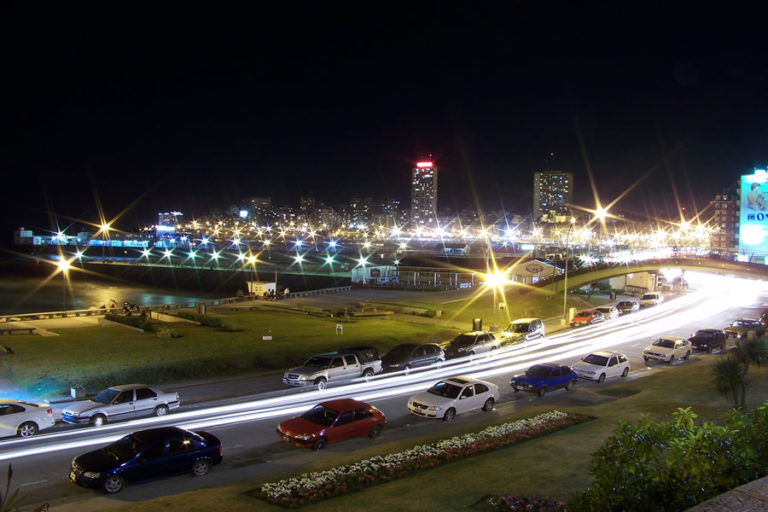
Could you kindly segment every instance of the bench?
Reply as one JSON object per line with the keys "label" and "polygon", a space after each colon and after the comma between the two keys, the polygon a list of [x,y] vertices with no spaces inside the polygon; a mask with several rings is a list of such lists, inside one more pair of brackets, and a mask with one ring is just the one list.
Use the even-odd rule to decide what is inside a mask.
{"label": "bench", "polygon": [[0,328],[0,335],[6,334],[11,335],[17,332],[26,332],[29,334],[34,334],[36,327],[6,327],[4,328]]}

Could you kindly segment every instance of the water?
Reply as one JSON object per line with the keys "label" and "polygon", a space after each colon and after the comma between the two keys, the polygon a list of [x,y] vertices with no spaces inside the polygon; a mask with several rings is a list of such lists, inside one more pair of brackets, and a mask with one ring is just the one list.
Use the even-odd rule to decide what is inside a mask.
{"label": "water", "polygon": [[105,305],[109,307],[113,298],[121,307],[124,302],[141,305],[151,305],[198,302],[222,297],[221,293],[213,295],[200,292],[166,289],[137,284],[130,284],[91,280],[85,281],[73,279],[68,283],[58,276],[48,280],[43,278],[3,276],[0,280],[0,314],[13,314],[95,308]]}

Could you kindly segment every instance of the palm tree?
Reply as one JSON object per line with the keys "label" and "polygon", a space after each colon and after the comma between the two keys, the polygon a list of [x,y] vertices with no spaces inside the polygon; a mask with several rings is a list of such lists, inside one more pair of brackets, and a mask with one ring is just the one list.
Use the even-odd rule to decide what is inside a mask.
{"label": "palm tree", "polygon": [[742,388],[741,405],[745,406],[745,397],[746,389],[749,384],[747,377],[746,377],[750,366],[762,367],[768,365],[768,338],[763,337],[761,338],[748,338],[739,342],[736,348],[736,358],[742,363],[745,379],[745,384]]}
{"label": "palm tree", "polygon": [[716,361],[713,365],[713,369],[715,380],[715,385],[719,394],[726,398],[732,398],[734,402],[734,408],[740,408],[743,404],[742,400],[745,395],[745,391],[748,384],[748,380],[744,364],[735,355],[730,357]]}

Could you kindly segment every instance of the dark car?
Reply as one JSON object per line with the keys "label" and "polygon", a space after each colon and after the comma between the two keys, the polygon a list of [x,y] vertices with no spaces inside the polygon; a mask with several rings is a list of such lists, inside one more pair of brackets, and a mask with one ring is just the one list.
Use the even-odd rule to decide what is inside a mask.
{"label": "dark car", "polygon": [[725,348],[726,336],[725,332],[719,329],[699,329],[688,339],[694,350],[705,350],[709,353],[715,350],[722,350]]}
{"label": "dark car", "polygon": [[445,360],[445,355],[443,350],[439,345],[432,343],[427,344],[403,344],[393,347],[382,359],[383,372],[403,371],[407,372],[412,369],[429,366]]}
{"label": "dark car", "polygon": [[445,351],[445,355],[447,359],[451,359],[464,356],[471,356],[477,354],[494,350],[499,348],[500,343],[491,332],[476,331],[458,335],[448,346]]}
{"label": "dark car", "polygon": [[200,431],[192,432],[176,427],[163,427],[134,432],[105,447],[77,457],[73,460],[69,477],[71,481],[85,487],[100,487],[109,494],[118,493],[126,483],[133,483],[157,479],[168,475],[188,472],[195,476],[204,476],[212,466],[222,461],[222,446],[220,440],[212,434]]}
{"label": "dark car", "polygon": [[737,319],[732,322],[732,324],[724,329],[726,336],[737,338],[738,341],[746,338],[748,332],[754,331],[757,336],[763,336],[765,333],[766,327],[757,320],[751,319]]}
{"label": "dark car", "polygon": [[625,300],[617,303],[616,307],[620,314],[622,315],[639,311],[640,307],[638,302],[634,300]]}
{"label": "dark car", "polygon": [[277,428],[277,433],[279,437],[290,444],[319,450],[323,448],[329,443],[360,436],[367,436],[374,438],[380,434],[386,422],[384,414],[376,408],[363,402],[348,398],[324,402],[317,405],[302,415],[280,423]]}
{"label": "dark car", "polygon": [[569,391],[573,389],[578,379],[578,375],[568,366],[550,363],[546,363],[535,365],[526,370],[525,374],[512,377],[510,384],[516,393],[521,390],[537,393],[539,397],[543,397],[548,391],[553,389],[564,388]]}

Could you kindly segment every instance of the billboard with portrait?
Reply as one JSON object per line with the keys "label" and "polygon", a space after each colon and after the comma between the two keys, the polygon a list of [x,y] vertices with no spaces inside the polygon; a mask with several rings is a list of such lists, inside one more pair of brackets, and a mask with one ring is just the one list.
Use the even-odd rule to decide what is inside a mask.
{"label": "billboard with portrait", "polygon": [[739,247],[742,252],[754,254],[759,253],[768,253],[768,172],[757,168],[753,174],[741,176],[740,194],[741,198],[740,226]]}

